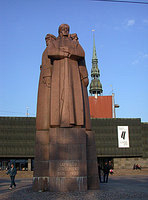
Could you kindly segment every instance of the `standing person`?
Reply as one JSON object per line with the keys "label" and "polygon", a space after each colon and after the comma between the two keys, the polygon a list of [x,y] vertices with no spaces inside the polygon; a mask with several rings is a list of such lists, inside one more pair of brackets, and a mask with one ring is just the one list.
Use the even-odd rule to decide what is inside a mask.
{"label": "standing person", "polygon": [[99,179],[100,183],[102,183],[101,176],[101,171],[102,169],[99,163],[98,164],[98,171]]}
{"label": "standing person", "polygon": [[113,166],[111,161],[109,161],[109,169],[113,169]]}
{"label": "standing person", "polygon": [[111,161],[109,161],[109,172],[112,176],[113,172],[114,174],[113,170],[113,166]]}
{"label": "standing person", "polygon": [[104,183],[107,183],[108,181],[109,171],[109,167],[107,162],[105,162],[104,169]]}
{"label": "standing person", "polygon": [[9,173],[11,181],[11,184],[9,188],[11,191],[14,184],[14,189],[16,186],[15,181],[15,177],[17,173],[16,168],[15,168],[13,163],[12,162],[11,167],[8,171],[7,174],[8,175]]}

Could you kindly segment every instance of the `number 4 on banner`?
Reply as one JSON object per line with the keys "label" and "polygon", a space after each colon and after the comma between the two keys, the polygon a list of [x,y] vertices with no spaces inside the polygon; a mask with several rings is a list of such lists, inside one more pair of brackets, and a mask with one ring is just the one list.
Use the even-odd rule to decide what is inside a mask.
{"label": "number 4 on banner", "polygon": [[122,131],[121,138],[125,139],[125,137],[126,131]]}

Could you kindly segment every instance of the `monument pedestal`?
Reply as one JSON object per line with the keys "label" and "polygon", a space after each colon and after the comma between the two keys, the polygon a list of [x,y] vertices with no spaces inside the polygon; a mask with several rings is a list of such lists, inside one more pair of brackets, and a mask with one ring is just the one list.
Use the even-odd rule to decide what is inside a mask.
{"label": "monument pedestal", "polygon": [[99,189],[99,185],[98,170],[96,149],[94,134],[94,132],[92,131],[86,131],[86,143],[87,159],[87,189],[90,190],[95,190]]}
{"label": "monument pedestal", "polygon": [[36,150],[35,165],[33,183],[33,189],[36,191],[42,190],[43,191],[47,190],[50,191],[58,191],[62,192],[69,191],[87,191],[87,171],[86,148],[86,134],[85,129],[77,128],[50,128],[49,131],[36,131]]}

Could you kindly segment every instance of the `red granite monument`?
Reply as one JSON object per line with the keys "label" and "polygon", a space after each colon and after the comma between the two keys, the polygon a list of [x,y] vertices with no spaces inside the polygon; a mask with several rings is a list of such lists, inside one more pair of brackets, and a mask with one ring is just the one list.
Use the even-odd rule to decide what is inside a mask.
{"label": "red granite monument", "polygon": [[85,53],[78,40],[77,33],[69,34],[70,27],[66,24],[61,24],[58,30],[59,34],[57,38],[51,34],[47,34],[46,39],[46,48],[42,56],[42,61],[38,92],[36,124],[36,143],[34,167],[33,186],[34,191],[58,191],[62,192],[69,191],[85,191],[89,189],[99,189],[97,163],[95,144],[94,135],[91,129],[89,109],[89,104],[87,90],[88,82],[88,75],[85,63]]}

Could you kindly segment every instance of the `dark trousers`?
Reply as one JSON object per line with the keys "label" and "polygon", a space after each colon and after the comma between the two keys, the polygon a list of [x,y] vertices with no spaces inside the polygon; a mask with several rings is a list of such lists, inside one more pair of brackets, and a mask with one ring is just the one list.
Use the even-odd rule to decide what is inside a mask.
{"label": "dark trousers", "polygon": [[99,174],[99,178],[100,184],[102,182],[101,177],[101,171],[100,170],[98,176]]}
{"label": "dark trousers", "polygon": [[12,185],[16,186],[15,181],[15,176],[10,176],[11,180],[11,184],[10,187],[14,186]]}
{"label": "dark trousers", "polygon": [[109,173],[104,173],[104,182],[106,182],[107,184],[108,180]]}

